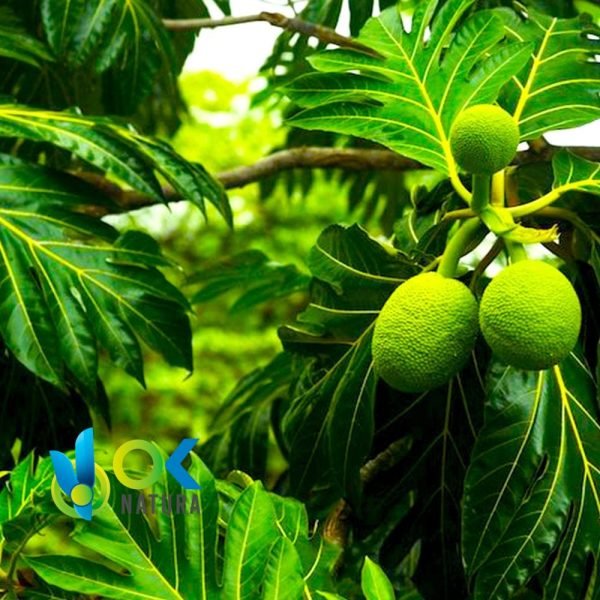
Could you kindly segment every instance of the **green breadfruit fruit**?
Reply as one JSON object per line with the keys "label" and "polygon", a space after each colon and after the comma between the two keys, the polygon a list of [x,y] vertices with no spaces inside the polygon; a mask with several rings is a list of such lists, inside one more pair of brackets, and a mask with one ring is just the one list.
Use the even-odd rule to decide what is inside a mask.
{"label": "green breadfruit fruit", "polygon": [[495,354],[503,363],[527,370],[539,370],[546,369],[560,362],[570,354],[576,344],[580,331],[582,314],[579,299],[569,280],[557,269],[542,261],[524,260],[511,265],[494,278],[483,294],[480,309],[480,322],[482,333]]}
{"label": "green breadfruit fruit", "polygon": [[459,166],[466,171],[473,174],[491,175],[501,170],[510,164],[516,153],[520,135],[518,125],[511,115],[498,106],[485,104],[471,107],[467,109],[458,116],[451,129],[450,140],[452,153]]}
{"label": "green breadfruit fruit", "polygon": [[408,392],[420,392],[437,387],[445,383],[465,365],[473,348],[478,332],[478,307],[475,298],[466,286],[458,281],[433,272],[413,277],[397,288],[384,305],[376,322],[373,337],[372,350],[375,373],[396,390]]}

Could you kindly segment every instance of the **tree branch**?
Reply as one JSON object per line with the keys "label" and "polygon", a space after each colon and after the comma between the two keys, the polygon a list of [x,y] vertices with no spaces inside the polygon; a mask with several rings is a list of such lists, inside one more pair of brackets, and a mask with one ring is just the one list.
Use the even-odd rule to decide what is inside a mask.
{"label": "tree branch", "polygon": [[[297,147],[277,152],[260,160],[253,165],[238,167],[218,174],[214,177],[227,189],[241,188],[252,183],[258,182],[283,171],[294,169],[343,169],[351,171],[393,171],[400,172],[417,169],[427,169],[424,165],[388,150],[371,149],[310,147]],[[100,175],[80,172],[78,176],[96,187],[114,202],[119,212],[133,210],[155,204],[154,200],[136,191],[126,191]],[[540,153],[530,150],[519,153],[515,160],[515,164],[526,164],[549,160],[559,148],[551,147]],[[574,147],[569,150],[587,159],[600,161],[600,148],[584,148]],[[183,200],[170,186],[165,186],[163,191],[166,199],[171,202]],[[447,214],[447,218],[464,218],[471,216],[471,212],[466,209]],[[109,210],[97,207],[93,214],[106,214]]]}
{"label": "tree branch", "polygon": [[316,38],[326,44],[332,44],[342,47],[351,48],[375,56],[380,56],[377,52],[349,37],[344,36],[329,28],[302,20],[296,17],[289,18],[279,13],[262,12],[258,14],[243,16],[229,16],[219,19],[202,18],[198,19],[164,19],[163,24],[169,31],[191,31],[206,28],[215,28],[247,23],[264,22],[276,27],[295,33]]}
{"label": "tree branch", "polygon": [[406,158],[387,150],[380,150],[341,148],[307,147],[298,147],[278,152],[268,156],[253,165],[236,168],[222,173],[217,176],[226,189],[243,187],[248,184],[267,178],[279,172],[296,168],[304,168],[343,169],[355,171],[378,170],[402,171],[423,168],[421,164],[416,161]]}

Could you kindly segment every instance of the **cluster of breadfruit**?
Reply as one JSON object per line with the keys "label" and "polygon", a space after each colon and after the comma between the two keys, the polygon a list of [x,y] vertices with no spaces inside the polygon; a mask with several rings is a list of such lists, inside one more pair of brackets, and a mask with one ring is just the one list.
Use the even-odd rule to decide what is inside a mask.
{"label": "cluster of breadfruit", "polygon": [[[557,269],[546,262],[524,259],[512,263],[499,273],[486,288],[479,303],[469,288],[457,279],[434,272],[422,273],[401,284],[388,299],[376,321],[373,335],[372,352],[375,371],[390,386],[403,392],[422,392],[442,385],[459,372],[469,360],[480,331],[498,360],[508,365],[525,370],[540,370],[549,368],[565,359],[577,344],[582,317],[579,299],[569,280]],[[457,119],[451,130],[450,143],[455,160],[464,170],[474,174],[493,174],[505,168],[514,157],[519,140],[519,130],[512,117],[498,106],[482,105],[465,110]]]}

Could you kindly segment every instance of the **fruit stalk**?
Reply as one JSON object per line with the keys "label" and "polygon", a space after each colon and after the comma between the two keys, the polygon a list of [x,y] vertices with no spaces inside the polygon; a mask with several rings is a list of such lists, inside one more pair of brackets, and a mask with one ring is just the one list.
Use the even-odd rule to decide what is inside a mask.
{"label": "fruit stalk", "polygon": [[491,198],[490,203],[494,206],[503,207],[505,203],[505,171],[503,170],[494,174],[492,178],[492,183]]}
{"label": "fruit stalk", "polygon": [[512,264],[529,259],[523,244],[522,244],[505,239],[506,247]]}
{"label": "fruit stalk", "polygon": [[473,218],[464,222],[448,243],[438,266],[438,273],[445,277],[451,278],[455,276],[460,259],[465,253],[466,249],[482,226],[479,218]]}
{"label": "fruit stalk", "polygon": [[485,207],[489,205],[491,192],[492,176],[485,174],[473,174],[473,190],[471,204],[472,210],[478,215]]}

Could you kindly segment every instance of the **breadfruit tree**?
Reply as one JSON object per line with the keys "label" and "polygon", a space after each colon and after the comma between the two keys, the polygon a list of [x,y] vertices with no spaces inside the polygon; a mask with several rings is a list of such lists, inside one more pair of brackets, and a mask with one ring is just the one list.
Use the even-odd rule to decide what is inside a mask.
{"label": "breadfruit tree", "polygon": [[[550,132],[584,126],[600,119],[600,10],[587,0],[383,0],[290,2],[297,14],[232,15],[228,1],[177,0],[44,0],[28,2],[0,1],[0,334],[3,346],[0,451],[0,590],[10,598],[277,598],[458,599],[600,599],[600,411],[597,391],[600,281],[600,152],[594,148],[552,146],[544,136]],[[194,370],[190,317],[197,304],[239,288],[245,307],[304,299],[295,321],[280,326],[281,353],[241,380],[220,407],[188,468],[201,485],[199,514],[122,515],[109,501],[89,523],[64,517],[52,502],[50,450],[71,450],[78,431],[111,415],[101,368],[121,369],[143,384],[145,355],[149,348],[174,367]],[[150,234],[111,226],[103,217],[159,203],[186,201],[234,226],[236,217],[225,190],[260,181],[265,197],[279,186],[308,195],[322,169],[348,199],[347,220],[325,227],[306,259],[306,271],[275,263],[258,250],[221,259],[191,279],[201,290],[192,295]],[[168,141],[185,112],[177,80],[199,30],[243,26],[249,20],[282,30],[261,74],[267,86],[255,95],[254,104],[285,114],[286,143],[258,163],[218,175],[183,157]],[[69,558],[29,544],[40,532],[69,530]],[[166,475],[150,490],[159,497],[177,492],[176,482]],[[275,444],[284,465],[274,475],[269,462]],[[342,34],[345,16],[350,15],[350,36]]]}

